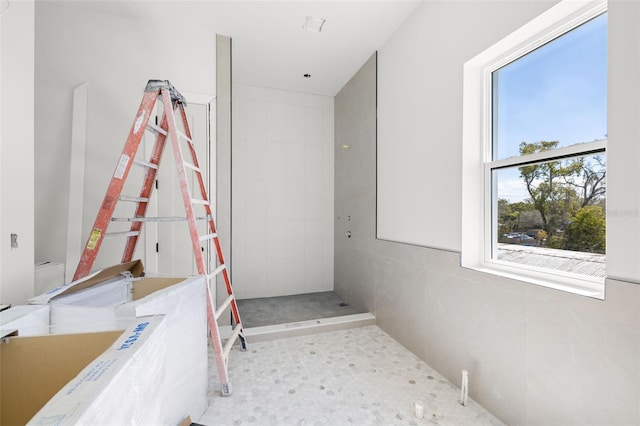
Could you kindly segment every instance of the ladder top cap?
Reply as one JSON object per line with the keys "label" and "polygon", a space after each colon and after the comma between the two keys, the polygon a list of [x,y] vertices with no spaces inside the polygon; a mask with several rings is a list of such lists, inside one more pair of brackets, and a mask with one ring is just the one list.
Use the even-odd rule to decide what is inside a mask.
{"label": "ladder top cap", "polygon": [[158,91],[162,89],[167,89],[169,92],[172,100],[182,104],[186,105],[186,100],[168,80],[149,80],[145,88],[145,92],[153,92]]}

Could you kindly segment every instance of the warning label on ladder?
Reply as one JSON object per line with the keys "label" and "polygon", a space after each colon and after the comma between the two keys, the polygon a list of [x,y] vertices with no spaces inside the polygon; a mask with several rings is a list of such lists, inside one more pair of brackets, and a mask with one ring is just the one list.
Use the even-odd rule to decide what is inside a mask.
{"label": "warning label on ladder", "polygon": [[96,245],[100,238],[102,232],[100,229],[94,228],[90,236],[89,240],[87,244],[87,249],[91,250],[95,249]]}

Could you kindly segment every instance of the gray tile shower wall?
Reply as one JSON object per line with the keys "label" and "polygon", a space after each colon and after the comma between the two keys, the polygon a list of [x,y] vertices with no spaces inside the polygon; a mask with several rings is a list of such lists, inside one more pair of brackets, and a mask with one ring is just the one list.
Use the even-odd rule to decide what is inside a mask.
{"label": "gray tile shower wall", "polygon": [[601,301],[460,268],[460,253],[376,240],[376,58],[374,54],[335,98],[335,248],[334,275],[335,291],[354,307],[372,312],[377,317],[377,325],[453,383],[459,384],[461,369],[469,370],[471,396],[508,425],[640,425],[640,285],[608,280],[606,284],[606,301]]}

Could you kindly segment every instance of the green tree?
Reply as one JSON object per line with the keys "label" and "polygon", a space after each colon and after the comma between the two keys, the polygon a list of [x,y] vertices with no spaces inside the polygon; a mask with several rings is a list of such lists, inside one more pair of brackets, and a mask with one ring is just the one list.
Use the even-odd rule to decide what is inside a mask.
{"label": "green tree", "polygon": [[498,231],[499,235],[512,232],[515,228],[518,222],[518,212],[514,211],[511,204],[505,199],[498,199],[498,217],[499,229]]}
{"label": "green tree", "polygon": [[[526,232],[535,237],[539,244],[546,247],[591,252],[604,253],[605,249],[606,207],[606,162],[604,154],[597,154],[526,164],[518,168],[530,198],[519,203],[510,203],[506,200],[498,200],[498,217],[500,235],[516,232]],[[559,141],[540,141],[531,143],[521,142],[519,147],[520,155],[526,156],[558,148]]]}
{"label": "green tree", "polygon": [[603,199],[606,192],[606,162],[604,156],[597,155],[591,158],[582,157],[572,160],[579,169],[576,175],[566,177],[566,183],[578,193],[581,199],[581,207],[597,203]]}
{"label": "green tree", "polygon": [[535,211],[533,205],[529,202],[522,201],[514,203],[509,203],[509,201],[505,199],[498,199],[498,211],[499,231],[500,235],[523,230],[523,216],[526,216],[526,213]]}
{"label": "green tree", "polygon": [[566,249],[578,251],[598,253],[605,253],[606,243],[605,237],[606,233],[606,217],[602,207],[595,205],[588,205],[580,209],[573,218],[572,222],[566,227]]}
{"label": "green tree", "polygon": [[[575,195],[575,191],[566,184],[569,180],[578,176],[582,168],[582,164],[575,161],[563,161],[557,160],[518,167],[532,201],[534,208],[539,211],[542,218],[542,227],[550,237],[555,233],[556,229],[564,227],[566,220],[564,205]],[[532,143],[521,142],[519,147],[520,155],[528,155],[557,148],[559,141],[541,141]]]}

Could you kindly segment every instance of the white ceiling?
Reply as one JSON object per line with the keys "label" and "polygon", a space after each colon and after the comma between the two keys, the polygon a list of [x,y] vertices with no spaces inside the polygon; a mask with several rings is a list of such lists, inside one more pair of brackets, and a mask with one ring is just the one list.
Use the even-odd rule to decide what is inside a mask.
{"label": "white ceiling", "polygon": [[[245,1],[237,0],[219,1],[139,1],[117,2],[117,13],[130,17],[172,23],[178,32],[181,27],[191,30],[212,31],[232,38],[233,81],[240,83],[323,95],[334,96],[374,52],[383,46],[385,42],[407,18],[419,4],[420,0],[379,0],[339,1],[335,0],[313,1]],[[319,16],[326,19],[321,33],[312,33],[301,28],[307,16]],[[303,78],[304,73],[310,73],[312,78]],[[109,10],[114,13],[113,2]]]}

